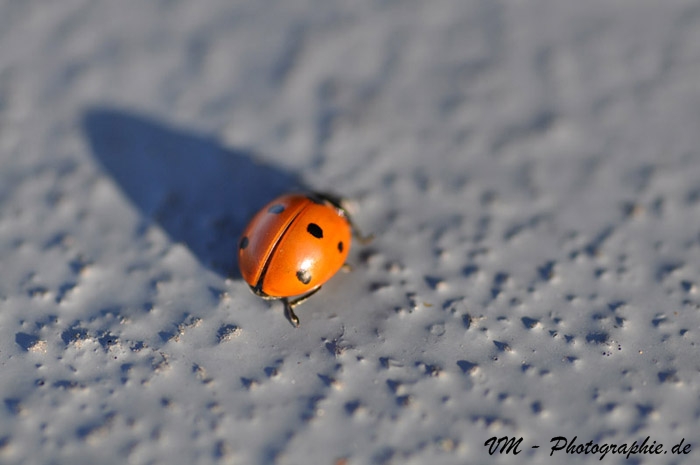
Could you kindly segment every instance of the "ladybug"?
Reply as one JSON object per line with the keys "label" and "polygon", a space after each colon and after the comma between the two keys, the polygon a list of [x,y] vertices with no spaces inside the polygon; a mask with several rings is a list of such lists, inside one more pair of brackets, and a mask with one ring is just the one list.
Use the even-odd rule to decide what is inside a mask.
{"label": "ladybug", "polygon": [[351,246],[352,236],[364,241],[371,239],[360,236],[340,198],[324,193],[308,193],[293,193],[280,196],[262,208],[252,219],[243,232],[238,245],[238,258],[241,275],[255,294],[265,299],[280,300],[284,303],[286,316],[293,325],[299,327],[299,320],[293,309],[319,290],[344,264]]}

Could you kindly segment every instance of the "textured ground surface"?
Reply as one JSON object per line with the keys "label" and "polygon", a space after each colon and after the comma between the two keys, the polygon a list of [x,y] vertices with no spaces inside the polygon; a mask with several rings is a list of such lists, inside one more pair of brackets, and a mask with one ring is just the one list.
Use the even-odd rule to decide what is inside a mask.
{"label": "textured ground surface", "polygon": [[[670,452],[661,456],[608,456],[600,463],[695,463],[699,460],[700,382],[700,3],[691,1],[379,1],[83,1],[38,2],[5,0],[0,11],[0,463],[376,464],[559,463],[598,462],[598,457],[549,455],[550,438],[561,435],[583,442],[624,443],[650,436]],[[340,274],[299,311],[303,326],[293,329],[279,306],[255,298],[240,279],[234,256],[237,238],[251,214],[277,194],[300,185],[333,190],[354,199],[357,223],[377,235],[372,245],[351,250],[352,272]],[[504,435],[524,438],[521,455],[489,455],[484,440]],[[687,457],[672,456],[670,447],[684,438],[694,447]]]}

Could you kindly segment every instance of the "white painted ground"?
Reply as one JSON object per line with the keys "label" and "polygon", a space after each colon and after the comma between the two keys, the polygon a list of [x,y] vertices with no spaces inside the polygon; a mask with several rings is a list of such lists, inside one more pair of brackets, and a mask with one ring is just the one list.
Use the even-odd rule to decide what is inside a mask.
{"label": "white painted ground", "polygon": [[[1,1],[0,8],[0,464],[481,464],[680,464],[700,461],[700,335],[700,4],[696,1],[437,0],[430,2],[384,0],[196,1]],[[283,316],[281,305],[257,299],[240,278],[235,260],[236,241],[250,216],[275,195],[302,186],[336,191],[354,201],[356,223],[377,236],[371,245],[353,247],[350,273],[340,273],[298,312],[303,324],[295,330]],[[631,444],[648,436],[668,453],[660,455],[549,455],[556,435],[584,444]],[[483,443],[492,437],[522,437],[521,454],[491,454]],[[691,447],[689,455],[674,455],[671,448],[682,440]]]}

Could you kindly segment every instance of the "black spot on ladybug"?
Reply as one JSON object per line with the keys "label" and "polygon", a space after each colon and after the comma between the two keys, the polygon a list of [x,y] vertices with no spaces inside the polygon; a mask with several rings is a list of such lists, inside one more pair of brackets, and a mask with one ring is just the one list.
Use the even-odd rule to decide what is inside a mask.
{"label": "black spot on ladybug", "polygon": [[308,270],[305,270],[301,269],[297,271],[296,276],[298,280],[304,284],[308,284],[311,280],[311,275]]}
{"label": "black spot on ladybug", "polygon": [[249,240],[247,236],[243,236],[240,241],[239,246],[241,250],[245,249],[248,245],[249,244]]}
{"label": "black spot on ladybug", "polygon": [[284,211],[285,208],[284,205],[279,204],[275,204],[268,208],[268,211],[269,213],[278,214]]}
{"label": "black spot on ladybug", "polygon": [[344,248],[344,245],[342,241],[339,241],[337,247],[339,252],[342,253]]}
{"label": "black spot on ladybug", "polygon": [[315,237],[319,239],[323,237],[323,231],[320,226],[315,223],[309,223],[307,227],[307,232],[308,232]]}

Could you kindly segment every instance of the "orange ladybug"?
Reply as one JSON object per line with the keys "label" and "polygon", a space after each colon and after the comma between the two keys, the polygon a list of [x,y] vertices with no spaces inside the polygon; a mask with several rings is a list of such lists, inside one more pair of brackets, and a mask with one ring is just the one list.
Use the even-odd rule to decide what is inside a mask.
{"label": "orange ladybug", "polygon": [[280,196],[265,206],[253,217],[240,238],[238,249],[238,256],[241,275],[255,294],[265,299],[278,299],[284,303],[286,316],[296,327],[300,324],[293,308],[310,297],[343,266],[350,249],[353,235],[362,240],[367,240],[359,235],[340,199],[332,195],[319,193],[294,193]]}

